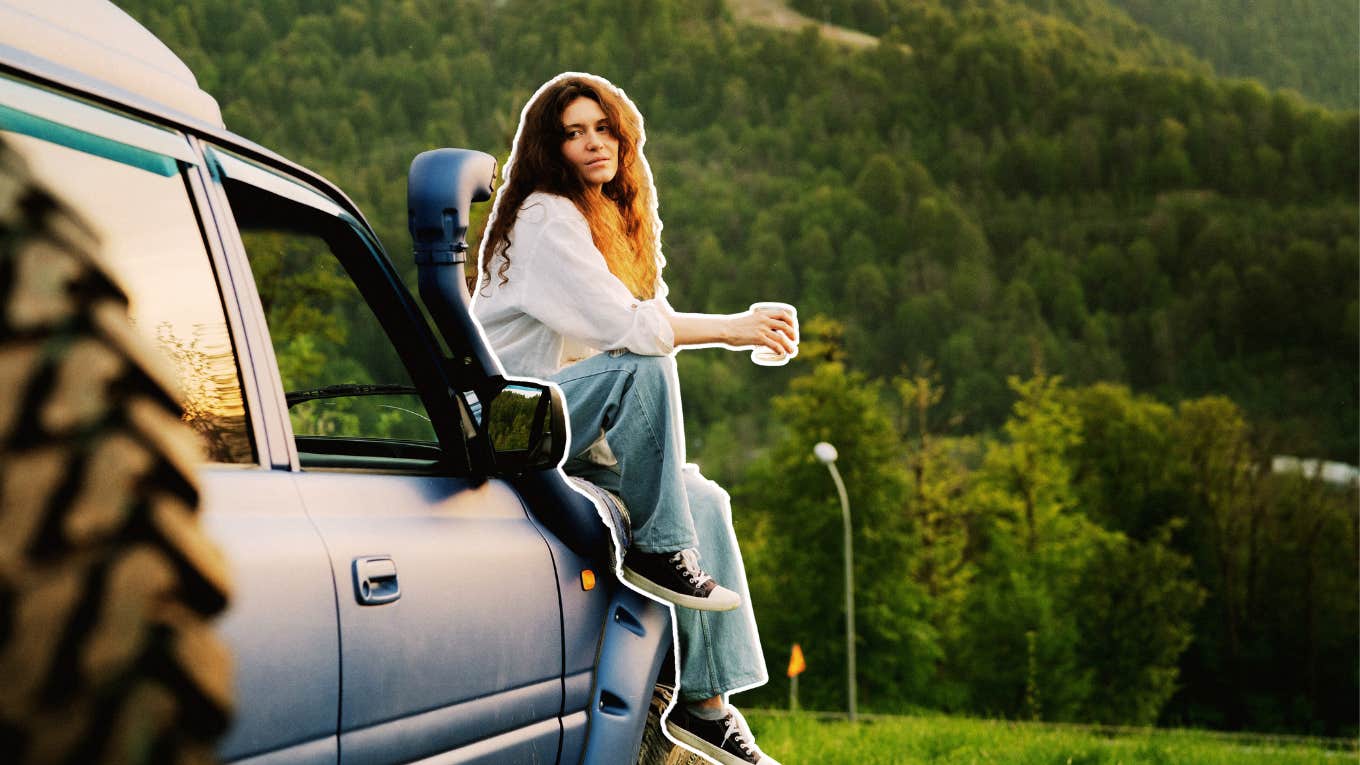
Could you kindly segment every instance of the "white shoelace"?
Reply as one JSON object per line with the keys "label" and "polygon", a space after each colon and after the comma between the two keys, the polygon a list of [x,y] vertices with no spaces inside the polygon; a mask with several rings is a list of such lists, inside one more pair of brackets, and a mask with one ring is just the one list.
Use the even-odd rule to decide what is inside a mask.
{"label": "white shoelace", "polygon": [[693,548],[688,548],[675,553],[670,559],[686,577],[692,586],[699,587],[708,581],[712,581],[712,577],[707,574],[699,567],[697,550]]}
{"label": "white shoelace", "polygon": [[723,743],[735,736],[737,745],[750,757],[760,753],[754,742],[754,736],[748,728],[744,719],[735,709],[729,707]]}

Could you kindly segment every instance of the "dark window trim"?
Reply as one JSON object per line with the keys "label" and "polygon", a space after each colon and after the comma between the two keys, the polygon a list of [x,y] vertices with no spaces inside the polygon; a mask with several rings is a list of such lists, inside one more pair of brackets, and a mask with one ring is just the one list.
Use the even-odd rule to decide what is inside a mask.
{"label": "dark window trim", "polygon": [[[249,210],[265,228],[314,234],[324,239],[378,321],[417,388],[444,452],[439,472],[462,477],[473,473],[457,403],[445,376],[434,336],[373,232],[337,204],[338,213],[279,194],[270,189],[225,174],[218,177],[230,204],[232,196],[244,203],[257,196],[262,203]],[[299,179],[279,176],[276,170],[254,167],[298,186],[298,192],[316,194],[326,201],[334,201]],[[241,207],[238,203],[236,225],[241,228]],[[306,462],[299,453],[299,467],[306,467]]]}
{"label": "dark window trim", "polygon": [[246,414],[247,426],[255,459],[255,466],[268,468],[271,462],[269,445],[270,439],[266,422],[266,410],[262,403],[261,386],[252,350],[253,344],[246,328],[246,324],[227,250],[223,241],[223,233],[216,214],[208,179],[201,163],[184,169],[183,175],[191,201],[197,215],[202,237],[217,284],[218,294],[223,306],[224,315],[236,362],[238,378]]}

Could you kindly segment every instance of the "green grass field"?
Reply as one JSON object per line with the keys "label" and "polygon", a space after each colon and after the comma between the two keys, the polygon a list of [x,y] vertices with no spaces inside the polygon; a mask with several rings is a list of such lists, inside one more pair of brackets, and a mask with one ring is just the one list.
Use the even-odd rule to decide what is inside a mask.
{"label": "green grass field", "polygon": [[875,716],[853,726],[844,721],[825,721],[809,715],[788,716],[752,711],[746,715],[763,749],[786,765],[893,765],[997,763],[1024,765],[1236,765],[1240,764],[1301,765],[1315,763],[1357,763],[1357,749],[1329,749],[1317,745],[1231,737],[1195,731],[1161,730],[1108,734],[1093,730],[936,716],[908,717]]}

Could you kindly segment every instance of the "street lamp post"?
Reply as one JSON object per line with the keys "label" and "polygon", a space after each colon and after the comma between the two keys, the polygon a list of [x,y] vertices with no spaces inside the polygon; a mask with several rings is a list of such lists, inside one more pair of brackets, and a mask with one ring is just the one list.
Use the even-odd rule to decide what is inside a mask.
{"label": "street lamp post", "polygon": [[818,460],[827,466],[837,488],[843,512],[843,531],[845,580],[847,664],[848,715],[850,722],[855,722],[857,717],[856,668],[853,586],[853,554],[850,510],[845,486],[835,463],[838,456],[835,447],[826,442],[819,442],[814,447],[814,454]]}

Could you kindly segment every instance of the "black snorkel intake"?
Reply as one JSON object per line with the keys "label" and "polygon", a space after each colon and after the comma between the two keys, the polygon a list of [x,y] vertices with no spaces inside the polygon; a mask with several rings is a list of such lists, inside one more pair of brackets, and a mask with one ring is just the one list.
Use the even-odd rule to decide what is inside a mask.
{"label": "black snorkel intake", "polygon": [[492,195],[496,166],[495,158],[483,152],[463,149],[442,148],[421,153],[412,160],[408,178],[408,222],[418,274],[418,293],[453,355],[449,378],[476,391],[480,399],[487,400],[504,384],[498,365],[485,343],[472,316],[464,266],[469,248],[466,239],[472,203],[488,201]]}
{"label": "black snorkel intake", "polygon": [[[464,270],[469,247],[466,240],[472,204],[491,199],[497,161],[490,154],[466,149],[442,148],[421,153],[412,160],[408,178],[408,222],[418,274],[418,292],[452,355],[446,362],[448,378],[460,398],[470,455],[485,473],[511,477],[557,468],[566,454],[569,431],[564,400],[558,387],[533,380],[507,380],[471,313],[471,301]],[[475,402],[461,395],[469,391],[475,393]]]}

